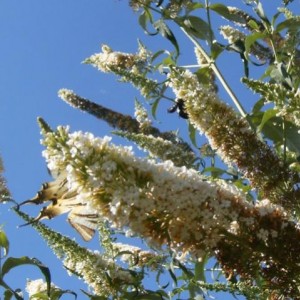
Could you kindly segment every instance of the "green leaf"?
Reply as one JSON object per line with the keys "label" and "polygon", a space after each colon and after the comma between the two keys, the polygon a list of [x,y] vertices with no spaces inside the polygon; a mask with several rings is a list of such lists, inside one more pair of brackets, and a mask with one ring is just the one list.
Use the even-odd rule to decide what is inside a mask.
{"label": "green leaf", "polygon": [[174,66],[175,64],[175,62],[171,55],[170,55],[164,59],[163,60],[162,62],[164,66]]}
{"label": "green leaf", "polygon": [[44,275],[47,285],[47,294],[50,295],[51,279],[50,270],[37,259],[35,258],[30,258],[26,256],[24,256],[19,258],[15,258],[11,257],[7,258],[2,267],[2,278],[12,269],[19,266],[24,265],[33,265],[39,268],[43,275]]}
{"label": "green leaf", "polygon": [[33,299],[39,300],[57,300],[57,299],[52,297],[52,294],[50,299],[49,298],[45,293],[46,292],[38,292],[38,293],[31,295],[30,300],[35,300]]}
{"label": "green leaf", "polygon": [[173,33],[170,29],[162,19],[161,19],[157,21],[153,24],[154,27],[160,34],[171,42],[175,48],[178,57],[179,53],[179,46],[175,37]]}
{"label": "green leaf", "polygon": [[180,262],[181,261],[176,260],[176,262],[175,260],[176,264],[183,272],[187,277],[189,280],[193,279],[194,275],[194,273],[188,269],[185,265]]}
{"label": "green leaf", "polygon": [[11,300],[13,295],[14,295],[12,291],[8,290],[5,290],[4,295],[4,300]]}
{"label": "green leaf", "polygon": [[266,16],[261,3],[260,1],[257,5],[256,9],[255,10],[257,14],[261,19],[263,22],[264,20],[264,24],[265,26],[270,24],[270,22]]}
{"label": "green leaf", "polygon": [[4,249],[4,256],[6,256],[8,254],[9,250],[9,241],[4,231],[1,230],[0,233],[0,247]]}
{"label": "green leaf", "polygon": [[156,52],[152,55],[151,59],[151,63],[155,61],[155,59],[156,59],[160,56],[164,54],[167,54],[169,57],[170,53],[170,52],[166,50],[160,50]]}
{"label": "green leaf", "polygon": [[66,290],[56,289],[51,291],[51,300],[56,300],[60,299],[63,295],[68,294],[73,295],[75,300],[77,299],[77,294],[74,292],[70,290]]}
{"label": "green leaf", "polygon": [[275,32],[279,32],[285,29],[289,30],[290,31],[299,31],[300,25],[300,18],[298,17],[294,17],[289,19],[288,19],[278,24],[275,30]]}
{"label": "green leaf", "polygon": [[206,167],[203,171],[203,173],[211,173],[213,178],[217,178],[226,173],[226,170],[220,168],[214,167]]}
{"label": "green leaf", "polygon": [[286,69],[285,65],[283,63],[279,63],[275,65],[272,66],[270,73],[270,77],[276,81],[276,82],[281,83],[287,88],[289,89],[293,88],[293,85],[292,80]]}
{"label": "green leaf", "polygon": [[33,299],[40,300],[44,299],[47,300],[59,300],[62,296],[66,294],[70,294],[73,295],[75,300],[77,299],[77,294],[74,292],[70,290],[63,290],[55,288],[57,289],[51,289],[51,295],[49,299],[49,296],[44,292],[39,292],[33,295],[32,294],[30,299],[35,300]]}
{"label": "green leaf", "polygon": [[272,18],[272,23],[271,23],[274,28],[274,26],[276,21],[281,14],[281,12],[277,12]]}
{"label": "green leaf", "polygon": [[3,280],[4,279],[0,278],[0,286],[4,287],[5,289],[4,296],[5,294],[5,299],[11,299],[11,295],[12,295],[18,300],[24,300],[24,298],[22,296],[21,290],[19,289],[14,290],[7,285]]}
{"label": "green leaf", "polygon": [[256,102],[252,109],[252,113],[254,114],[258,113],[265,104],[265,100],[266,99],[262,98]]}
{"label": "green leaf", "polygon": [[183,18],[183,24],[185,29],[191,34],[197,38],[208,41],[212,38],[213,40],[213,34],[209,25],[209,24],[200,18],[195,16],[190,16]]}
{"label": "green leaf", "polygon": [[103,296],[97,296],[89,293],[81,289],[82,293],[83,293],[91,300],[107,300],[107,297]]}
{"label": "green leaf", "polygon": [[197,77],[198,81],[205,85],[207,85],[211,83],[211,68],[209,67],[204,67],[200,68],[194,73]]}
{"label": "green leaf", "polygon": [[172,260],[169,265],[168,270],[169,273],[174,282],[175,286],[179,285],[178,284],[177,277],[174,270],[174,261]]}
{"label": "green leaf", "polygon": [[211,50],[211,58],[214,60],[216,60],[219,55],[224,51],[224,47],[222,47],[219,43],[215,42],[216,43],[212,43]]}
{"label": "green leaf", "polygon": [[255,20],[251,19],[253,20],[251,20],[247,23],[249,27],[256,31],[260,31],[260,27]]}
{"label": "green leaf", "polygon": [[[284,139],[286,142],[286,144],[289,150],[298,154],[300,154],[300,140],[298,132],[299,128],[290,122],[286,121],[284,125],[285,129],[285,133],[283,130],[283,123],[282,125],[283,120],[279,117],[274,117],[269,119],[265,122],[261,131],[265,137],[273,141],[277,145],[283,145]],[[249,116],[254,124],[258,126],[262,123],[262,120],[264,116],[264,112],[260,112],[253,115]]]}
{"label": "green leaf", "polygon": [[158,107],[159,101],[160,103],[161,98],[157,98],[154,102],[151,103],[151,113],[154,119],[156,119],[156,112]]}
{"label": "green leaf", "polygon": [[206,282],[205,271],[205,266],[208,260],[208,255],[204,255],[206,256],[202,257],[202,260],[195,263],[195,280],[198,281]]}
{"label": "green leaf", "polygon": [[188,14],[193,11],[197,9],[203,8],[205,7],[204,4],[200,3],[190,3],[187,7],[186,9],[187,13]]}
{"label": "green leaf", "polygon": [[167,298],[163,298],[161,294],[158,292],[154,292],[150,291],[148,292],[147,292],[142,295],[133,295],[133,297],[131,298],[126,298],[126,300],[128,299],[129,300],[129,299],[136,300],[134,299],[141,300],[162,300]]}
{"label": "green leaf", "polygon": [[189,134],[189,137],[193,145],[197,148],[198,146],[197,147],[196,136],[196,130],[194,126],[189,122],[188,130]]}
{"label": "green leaf", "polygon": [[141,14],[139,17],[138,21],[140,26],[142,27],[144,31],[147,35],[152,35],[150,36],[157,35],[158,33],[158,31],[152,33],[148,30],[147,25],[148,23],[153,24],[153,21],[151,13],[148,9],[145,9]]}
{"label": "green leaf", "polygon": [[244,24],[245,21],[244,18],[241,17],[235,14],[231,14],[227,6],[221,3],[217,3],[209,5],[209,8],[228,20],[235,22]]}
{"label": "green leaf", "polygon": [[261,122],[257,128],[257,132],[261,132],[264,126],[270,119],[275,117],[278,112],[278,110],[276,109],[269,109],[263,113],[263,118],[262,116]]}
{"label": "green leaf", "polygon": [[245,54],[246,58],[248,58],[251,48],[251,47],[258,39],[262,39],[266,37],[266,33],[256,32],[255,33],[248,35],[245,40]]}

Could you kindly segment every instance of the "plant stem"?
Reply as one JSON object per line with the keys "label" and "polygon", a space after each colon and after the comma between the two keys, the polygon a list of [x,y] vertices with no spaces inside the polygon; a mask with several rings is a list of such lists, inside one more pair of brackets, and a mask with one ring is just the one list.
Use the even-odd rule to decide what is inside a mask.
{"label": "plant stem", "polygon": [[209,27],[209,45],[212,45],[213,41],[212,33],[212,29],[210,28],[212,28],[211,23],[210,13],[209,4],[208,0],[205,0],[205,6],[207,18],[207,20]]}

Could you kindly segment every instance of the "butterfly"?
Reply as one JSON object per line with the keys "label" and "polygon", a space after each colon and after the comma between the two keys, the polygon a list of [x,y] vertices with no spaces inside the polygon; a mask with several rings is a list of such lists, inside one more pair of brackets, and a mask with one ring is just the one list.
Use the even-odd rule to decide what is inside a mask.
{"label": "butterfly", "polygon": [[55,180],[51,182],[44,183],[41,188],[34,197],[19,204],[17,208],[26,204],[34,204],[38,205],[50,201],[51,203],[47,206],[43,207],[38,216],[32,221],[20,226],[25,226],[44,219],[51,219],[61,214],[68,213],[68,221],[73,228],[78,232],[85,241],[91,240],[96,230],[99,217],[96,211],[89,207],[79,199],[77,191],[73,189],[69,189],[66,175],[63,171]]}

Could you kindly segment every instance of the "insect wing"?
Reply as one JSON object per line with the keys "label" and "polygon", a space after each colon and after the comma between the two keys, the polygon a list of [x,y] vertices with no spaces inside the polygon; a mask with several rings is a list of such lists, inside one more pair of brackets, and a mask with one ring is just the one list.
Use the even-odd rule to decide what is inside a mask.
{"label": "insect wing", "polygon": [[88,209],[84,206],[80,206],[82,207],[77,207],[72,209],[68,217],[68,220],[70,224],[81,236],[85,241],[87,241],[91,240],[95,233],[95,231],[97,227],[97,222],[99,217],[97,213],[90,209]]}

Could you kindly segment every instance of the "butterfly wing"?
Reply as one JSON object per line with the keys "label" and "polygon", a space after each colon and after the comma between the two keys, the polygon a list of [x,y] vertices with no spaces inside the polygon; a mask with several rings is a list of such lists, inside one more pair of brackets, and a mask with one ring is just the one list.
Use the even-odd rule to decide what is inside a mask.
{"label": "butterfly wing", "polygon": [[82,206],[78,206],[73,208],[69,214],[68,216],[68,220],[70,224],[81,236],[85,241],[87,241],[91,240],[94,235],[97,228],[97,224],[99,216],[98,215],[94,210],[90,209],[83,205]]}
{"label": "butterfly wing", "polygon": [[37,204],[35,205],[41,204],[45,202],[50,201],[54,202],[68,192],[68,186],[66,176],[66,175],[63,171],[54,181],[50,182],[44,183],[41,188],[34,197],[19,204],[18,203],[18,208],[23,205],[26,204]]}
{"label": "butterfly wing", "polygon": [[[69,187],[65,172],[62,172],[54,181],[43,184],[41,190],[36,195],[36,196],[19,204],[18,209],[21,205],[28,204],[42,204],[48,201],[52,202],[47,206],[42,208],[39,215],[32,221],[37,222],[43,219],[51,219],[58,215],[69,212],[68,219],[70,224],[81,236],[85,241],[89,241],[93,236],[97,227],[98,214],[84,203],[82,201],[78,196],[77,190],[73,189],[70,190]],[[28,225],[32,222],[30,222],[22,226]]]}

